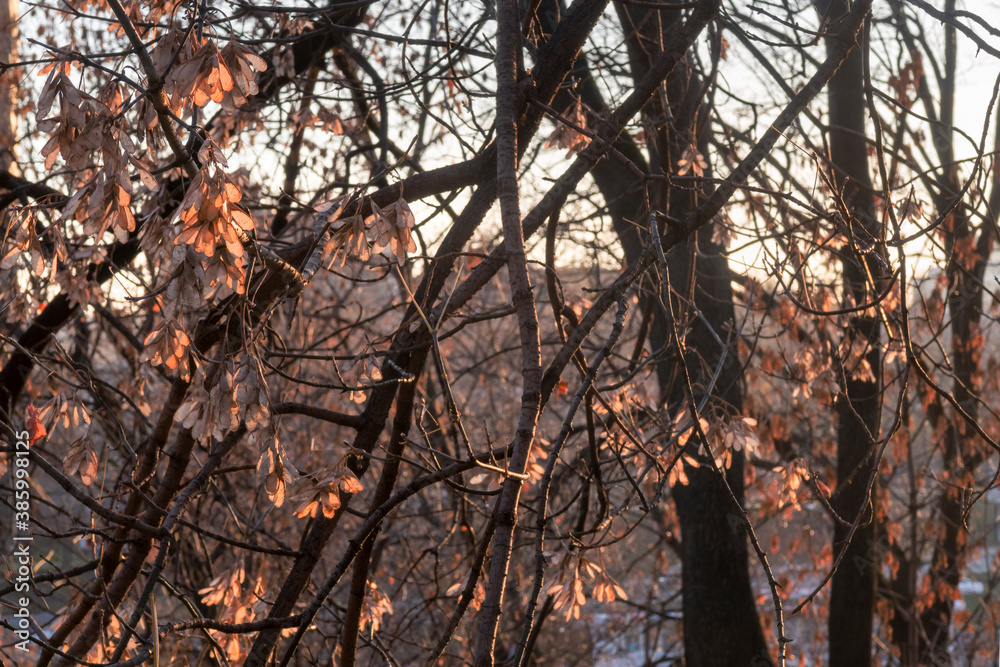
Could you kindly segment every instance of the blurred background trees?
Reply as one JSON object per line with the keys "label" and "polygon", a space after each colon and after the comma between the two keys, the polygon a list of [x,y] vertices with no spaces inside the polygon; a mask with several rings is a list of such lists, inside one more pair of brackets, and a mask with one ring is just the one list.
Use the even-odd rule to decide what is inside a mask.
{"label": "blurred background trees", "polygon": [[33,636],[28,654],[14,647],[9,605],[16,605],[13,548],[3,550],[4,660],[17,665],[690,664],[979,664],[996,656],[998,414],[996,236],[998,43],[992,7],[962,7],[954,0],[768,2],[527,0],[517,3],[127,3],[111,1],[22,5],[2,42],[3,232],[0,254],[0,417],[4,426],[3,506],[14,505],[10,464],[18,432],[32,440]]}

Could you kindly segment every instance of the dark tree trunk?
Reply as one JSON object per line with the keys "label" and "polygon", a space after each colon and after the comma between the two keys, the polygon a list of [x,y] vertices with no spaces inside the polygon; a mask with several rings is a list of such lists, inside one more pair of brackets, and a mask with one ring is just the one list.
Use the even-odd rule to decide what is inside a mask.
{"label": "dark tree trunk", "polygon": [[[694,666],[771,665],[771,659],[760,625],[750,581],[746,533],[726,485],[739,502],[744,501],[744,452],[734,450],[723,480],[708,457],[697,455],[697,443],[692,437],[689,453],[700,461],[700,468],[686,468],[688,485],[675,484],[671,490],[681,529],[685,664]],[[713,418],[736,418],[742,414],[744,399],[740,365],[735,340],[732,277],[724,247],[712,241],[714,225],[702,226],[698,234],[666,255],[672,293],[663,285],[661,300],[673,299],[673,315],[690,328],[682,341],[684,354],[656,367],[662,397],[671,413],[681,409],[687,399],[679,363],[686,364],[696,399],[700,400],[721,362],[722,368],[703,413]],[[680,73],[668,82],[668,99],[674,102],[667,117],[676,118],[661,157],[663,171],[677,171],[677,162],[686,149],[696,145],[707,154],[708,124],[699,132],[702,117],[697,98],[702,82],[690,73]],[[666,193],[670,215],[682,217],[701,203],[704,193],[678,188]],[[672,338],[670,314],[661,309],[655,313],[650,333],[650,345],[657,349]],[[717,341],[733,342],[728,350]]]}
{"label": "dark tree trunk", "polygon": [[[923,662],[936,665],[951,665],[950,647],[953,606],[952,594],[957,591],[964,567],[967,531],[965,526],[966,496],[975,486],[973,473],[985,456],[981,441],[973,429],[966,426],[964,418],[952,413],[946,426],[942,452],[945,484],[939,495],[936,519],[944,525],[935,542],[928,576],[935,600],[921,613],[922,641],[920,655]],[[983,280],[987,260],[992,248],[993,232],[985,228],[979,230],[978,241],[964,202],[955,207],[944,225],[948,284],[948,302],[953,370],[952,396],[972,420],[977,420],[980,346],[979,336],[983,302]],[[931,195],[937,211],[944,212],[961,190],[959,171],[951,166],[955,160],[953,133],[957,60],[957,35],[954,25],[944,24],[944,73],[940,93],[940,123],[933,127],[934,144],[943,167]],[[920,96],[933,119],[932,97],[924,82]],[[991,212],[995,214],[1000,197],[995,174],[990,203]],[[956,8],[956,0],[947,0],[944,9],[951,14]],[[976,248],[971,254],[966,248],[971,244]]]}
{"label": "dark tree trunk", "polygon": [[[720,475],[708,467],[687,471],[689,484],[672,489],[681,528],[681,537],[685,662],[689,667],[742,665],[762,667],[772,664],[759,619],[750,582],[746,535]],[[695,246],[693,241],[675,249],[669,256],[670,272],[677,282],[674,287],[687,295],[689,275],[695,277],[694,307],[700,309],[710,325],[723,337],[735,317],[729,265],[720,248],[711,242],[712,230],[708,225],[700,233],[699,246],[708,257],[699,257],[694,268]],[[637,224],[648,219],[642,182],[617,156],[600,161],[591,173],[604,199],[627,261],[636,260],[649,240]],[[657,162],[675,163],[684,147],[696,139],[698,122],[702,117],[698,92],[702,82],[685,67],[668,79],[668,97],[682,102],[670,112],[687,117],[672,130],[663,121],[663,106],[653,103],[646,117],[654,119],[658,116],[659,143],[653,148]],[[681,15],[676,11],[627,10],[619,6],[635,78],[641,77],[648,62],[664,44],[661,37]],[[703,323],[698,320],[688,338],[688,362],[697,383],[704,388],[722,352]],[[725,368],[716,383],[717,403],[736,413],[742,410],[743,399],[735,348],[730,350]],[[585,58],[581,58],[573,73],[578,83],[575,92],[592,112],[599,113],[607,106],[589,71]],[[667,408],[673,411],[684,404],[684,388],[677,380],[677,364],[665,362],[658,366],[659,383]],[[658,307],[649,334],[648,346],[656,351],[670,345],[671,325],[664,309]],[[742,502],[744,491],[744,457],[736,452],[726,477],[734,496]],[[644,155],[630,138],[625,135],[615,145],[618,153],[648,172]],[[697,206],[701,198],[680,190],[671,200],[671,214],[680,217]],[[559,14],[555,0],[544,0],[537,13],[544,32],[552,29],[546,22]],[[560,108],[569,107],[570,99],[566,96]]]}
{"label": "dark tree trunk", "polygon": [[[707,457],[698,457],[701,468],[687,468],[688,485],[674,485],[671,490],[681,528],[681,540],[685,656],[687,665],[771,665],[771,660],[760,626],[749,576],[747,544],[743,525],[722,480]],[[692,308],[698,309],[723,341],[735,317],[728,262],[711,239],[711,228],[702,228],[696,245],[704,255],[696,254],[694,240],[677,247],[667,257],[673,288],[682,294],[693,296]],[[683,360],[688,366],[697,397],[705,389],[723,352],[705,322],[695,317],[685,342],[686,352]],[[742,411],[743,397],[739,365],[734,344],[725,361],[706,411],[717,409],[735,415]],[[685,404],[685,390],[676,363],[662,363],[657,370],[661,391],[672,411]],[[744,497],[744,453],[732,451],[732,463],[726,471],[726,482],[738,501]],[[654,319],[649,342],[654,347],[669,340],[671,323],[664,314]],[[686,310],[675,301],[675,311],[679,315]],[[692,456],[697,444],[692,441]]]}
{"label": "dark tree trunk", "polygon": [[[852,526],[835,520],[833,535],[834,557],[847,549],[831,581],[829,620],[829,663],[832,667],[869,665],[872,654],[872,630],[876,584],[880,563],[877,536],[878,524],[873,514],[874,484],[870,484],[877,462],[874,447],[879,432],[882,399],[879,321],[865,313],[853,314],[845,335],[854,350],[861,350],[872,371],[868,377],[856,376],[857,364],[842,358],[843,383],[837,402],[837,488],[830,501],[838,516],[849,524],[858,524],[851,537]],[[852,51],[828,87],[830,161],[836,184],[837,207],[848,221],[850,248],[869,248],[882,241],[881,226],[876,216],[866,137],[863,56],[863,46]],[[878,280],[883,267],[877,258],[867,261],[857,253],[847,253],[843,261],[845,302],[856,305],[870,302],[874,292],[869,275]],[[826,19],[828,51],[836,48],[837,25],[850,12],[847,0],[815,0],[821,19]]]}

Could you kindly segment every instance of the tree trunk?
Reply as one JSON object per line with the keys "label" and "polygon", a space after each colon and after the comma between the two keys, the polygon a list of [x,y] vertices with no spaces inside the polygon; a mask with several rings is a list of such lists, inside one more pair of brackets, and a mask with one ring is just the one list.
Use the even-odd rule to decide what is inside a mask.
{"label": "tree trunk", "polygon": [[[870,665],[872,653],[872,631],[876,583],[880,565],[877,537],[878,524],[873,513],[875,490],[872,479],[877,462],[874,446],[879,433],[882,397],[880,335],[878,319],[866,312],[853,315],[845,335],[852,349],[862,353],[842,360],[843,383],[837,402],[837,488],[830,501],[839,518],[857,526],[851,538],[852,526],[835,520],[833,535],[833,554],[847,550],[831,581],[829,617],[829,663],[832,667]],[[854,49],[832,80],[828,89],[830,161],[835,179],[837,204],[849,224],[851,249],[869,248],[882,241],[881,226],[876,216],[866,140],[863,47]],[[870,302],[874,292],[869,275],[876,279],[883,273],[877,257],[867,261],[858,252],[846,254],[843,262],[844,298],[849,306]],[[837,25],[849,12],[848,0],[815,0],[821,20],[826,19],[828,51],[836,49]],[[871,374],[857,373],[860,360],[867,361]]]}
{"label": "tree trunk", "polygon": [[[967,531],[965,525],[966,495],[975,486],[973,474],[984,455],[979,438],[961,415],[951,412],[944,430],[942,489],[938,498],[937,519],[944,525],[934,543],[929,577],[934,599],[921,615],[922,637],[926,639],[920,649],[921,661],[935,665],[951,665],[950,646],[953,602],[964,567]],[[972,420],[978,419],[979,358],[981,346],[980,325],[983,302],[983,281],[987,258],[992,248],[993,232],[982,228],[977,239],[964,202],[956,206],[944,224],[948,287],[947,303],[950,316],[950,353],[953,365],[952,395]],[[943,166],[932,194],[935,209],[942,213],[961,190],[959,171],[952,167],[955,157],[953,134],[957,57],[956,28],[945,23],[944,74],[940,92],[940,123],[933,128],[934,143]],[[995,213],[998,199],[997,180],[995,175],[990,204]],[[956,8],[956,0],[947,0],[944,9],[951,14]],[[925,90],[922,96],[925,106],[930,107],[931,95]]]}
{"label": "tree trunk", "polygon": [[[681,528],[685,663],[688,667],[743,665],[762,667],[772,664],[760,623],[750,582],[746,536],[741,524],[733,520],[737,515],[721,477],[708,467],[688,471],[689,484],[672,489]],[[648,215],[643,199],[643,183],[617,157],[600,161],[591,173],[604,199],[627,261],[636,261],[649,237],[641,238],[635,221],[645,221]],[[698,243],[711,257],[699,258],[695,271],[694,305],[721,336],[735,317],[729,265],[720,248],[711,242],[711,226],[704,227]],[[624,11],[618,6],[627,38],[633,75],[638,80],[663,43],[652,34],[665,34],[680,17],[680,11]],[[693,140],[696,120],[702,116],[697,97],[689,94],[702,85],[685,70],[668,77],[668,97],[682,99],[686,110],[688,124],[677,124],[686,134],[671,135],[662,120],[658,123],[664,142],[657,152],[665,158]],[[714,368],[722,351],[699,319],[688,338],[689,364],[705,385],[702,368]],[[742,408],[742,390],[735,350],[730,350],[727,364],[716,384],[718,402],[738,413]],[[585,58],[581,58],[573,73],[578,83],[576,91],[590,110],[598,114],[607,106],[589,71]],[[669,410],[684,405],[683,387],[676,383],[676,363],[661,363],[657,370],[662,395]],[[670,273],[684,283],[690,271],[696,245],[690,241],[669,254]],[[662,309],[657,309],[648,337],[651,349],[662,349],[671,341],[671,325]],[[744,457],[737,451],[725,476],[734,495],[742,501],[744,490]],[[632,140],[623,135],[614,146],[620,155],[649,172],[644,156]],[[680,218],[701,201],[684,190],[671,201],[671,214]],[[544,32],[552,31],[546,20],[558,15],[556,2],[545,1],[537,12]],[[559,108],[569,107],[569,99],[561,99]],[[645,37],[641,42],[630,40],[641,32]],[[663,110],[654,103],[651,117]]]}
{"label": "tree trunk", "polygon": [[[16,152],[18,123],[16,110],[18,78],[23,72],[18,68],[10,68],[0,78],[0,171],[7,171],[15,175],[20,175],[16,165]],[[11,63],[17,60],[19,31],[18,26],[19,9],[18,0],[3,0],[0,4],[0,63]]]}

